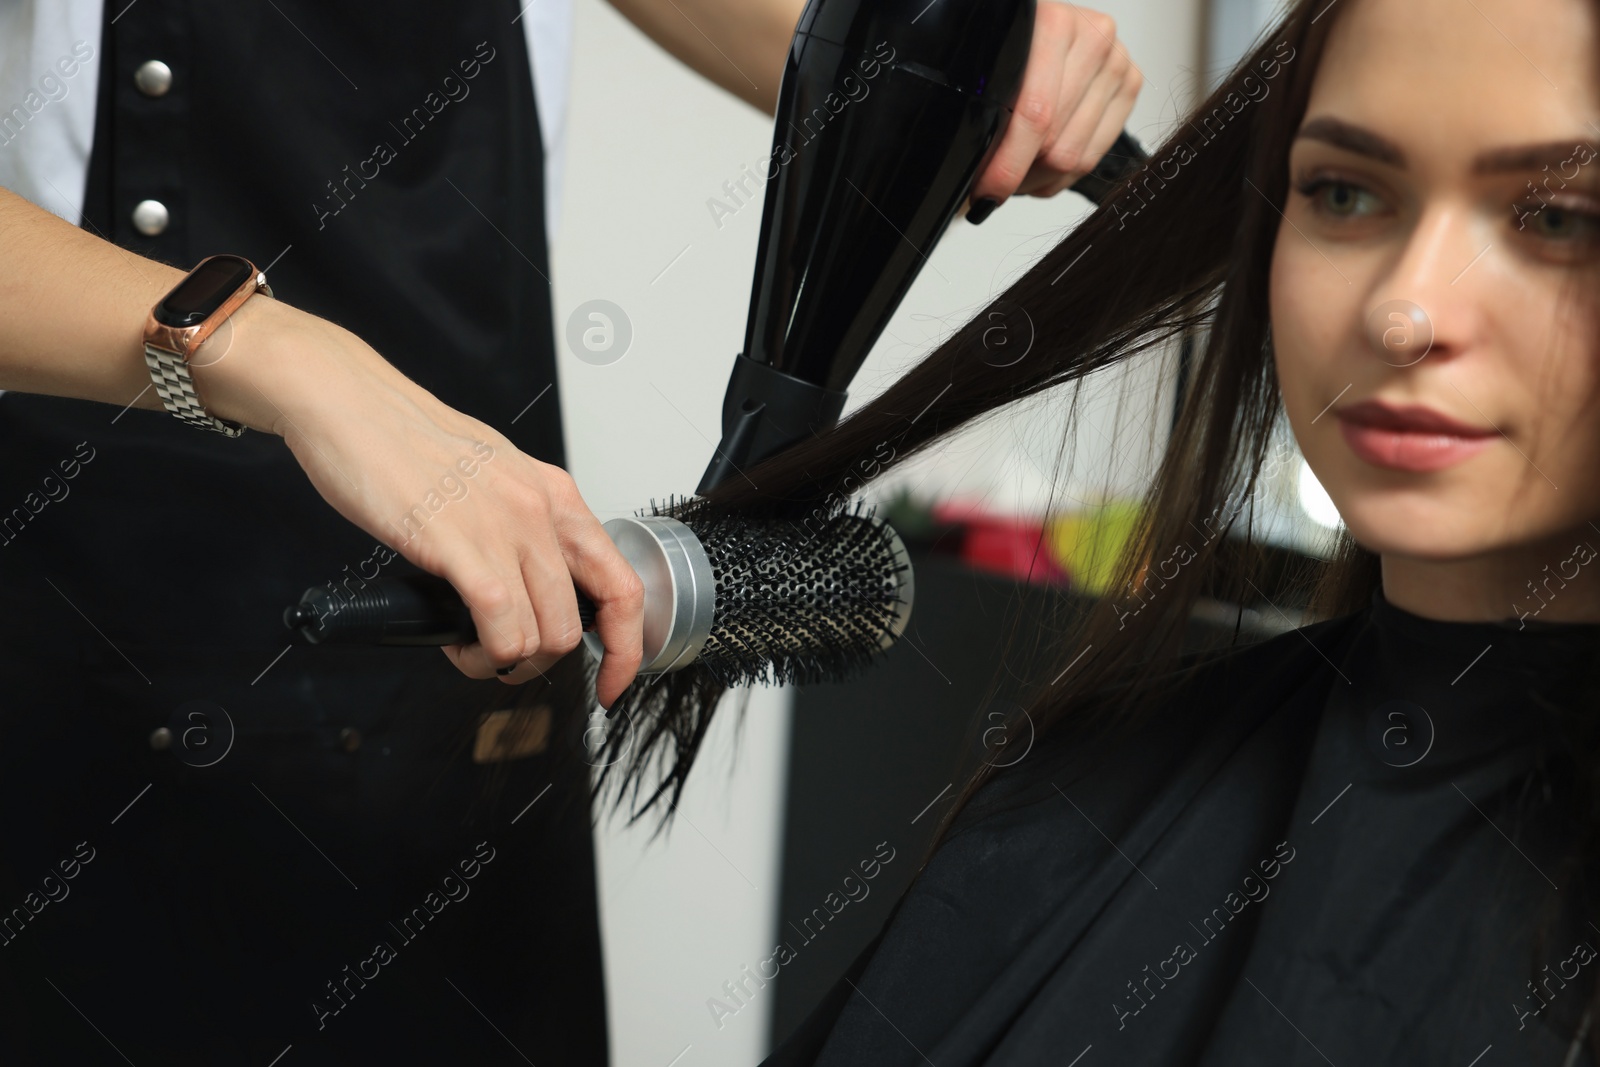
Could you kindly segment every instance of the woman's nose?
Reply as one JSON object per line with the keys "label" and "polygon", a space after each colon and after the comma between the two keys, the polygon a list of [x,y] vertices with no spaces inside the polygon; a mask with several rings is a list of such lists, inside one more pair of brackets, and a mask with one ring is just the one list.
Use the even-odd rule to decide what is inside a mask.
{"label": "woman's nose", "polygon": [[1390,298],[1372,307],[1366,316],[1365,329],[1368,345],[1384,362],[1396,367],[1407,367],[1421,361],[1433,348],[1434,334],[1432,319],[1420,304],[1405,298]]}
{"label": "woman's nose", "polygon": [[1480,327],[1479,295],[1471,273],[1484,265],[1479,261],[1488,250],[1481,231],[1464,205],[1446,204],[1425,209],[1374,286],[1365,305],[1364,334],[1369,351],[1390,366],[1409,367],[1424,361],[1453,358],[1469,345]]}

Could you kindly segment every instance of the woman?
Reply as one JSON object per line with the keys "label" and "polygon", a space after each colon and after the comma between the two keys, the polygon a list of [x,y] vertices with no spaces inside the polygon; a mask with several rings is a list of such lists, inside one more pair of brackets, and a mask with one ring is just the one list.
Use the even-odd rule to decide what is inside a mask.
{"label": "woman", "polygon": [[[1595,282],[1600,270],[1600,89],[1595,5],[1567,0],[1311,0],[1299,4],[1125,186],[993,305],[1027,311],[1040,338],[1027,358],[1003,368],[982,359],[983,314],[842,425],[719,491],[716,506],[781,510],[824,497],[886,438],[900,460],[977,416],[1106,367],[1198,325],[1206,336],[1122,579],[1057,651],[1059,672],[1028,710],[1040,740],[1016,766],[980,773],[947,818],[940,841],[879,936],[769,1064],[1567,1064],[1595,1062],[1597,749],[1600,580],[1588,566],[1600,544]],[[1178,655],[1183,626],[1202,586],[1260,604],[1263,579],[1212,530],[1248,537],[1248,501],[1280,410],[1347,524],[1337,555],[1314,576],[1323,622],[1221,655]],[[639,760],[683,738],[669,783],[680,783],[704,703],[675,703]]]}

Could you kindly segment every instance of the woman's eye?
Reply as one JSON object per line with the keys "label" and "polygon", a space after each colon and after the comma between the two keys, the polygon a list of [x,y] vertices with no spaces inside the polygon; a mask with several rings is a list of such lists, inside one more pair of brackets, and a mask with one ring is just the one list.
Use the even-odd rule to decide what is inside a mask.
{"label": "woman's eye", "polygon": [[1535,200],[1516,205],[1516,214],[1520,230],[1535,237],[1562,243],[1593,242],[1600,236],[1600,215],[1573,207]]}
{"label": "woman's eye", "polygon": [[1299,185],[1298,191],[1310,199],[1313,210],[1335,219],[1354,218],[1373,213],[1379,205],[1378,198],[1368,190],[1347,181],[1333,178],[1317,178]]}

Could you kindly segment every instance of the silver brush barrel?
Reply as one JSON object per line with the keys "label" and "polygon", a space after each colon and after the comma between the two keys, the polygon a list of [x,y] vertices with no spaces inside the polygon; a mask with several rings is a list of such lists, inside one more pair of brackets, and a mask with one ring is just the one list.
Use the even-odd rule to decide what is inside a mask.
{"label": "silver brush barrel", "polygon": [[[683,522],[667,516],[617,517],[603,523],[603,527],[644,584],[643,657],[638,673],[655,673],[673,670],[693,662],[711,634],[716,605],[715,580],[710,561],[701,542]],[[586,648],[598,660],[605,648],[598,634],[589,630],[582,635]]]}

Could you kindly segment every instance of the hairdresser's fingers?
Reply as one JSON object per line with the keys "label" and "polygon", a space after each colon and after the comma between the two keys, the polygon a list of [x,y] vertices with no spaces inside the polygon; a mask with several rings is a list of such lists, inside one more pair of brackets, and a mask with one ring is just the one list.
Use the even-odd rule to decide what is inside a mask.
{"label": "hairdresser's fingers", "polygon": [[1089,86],[1080,104],[1052,143],[1046,146],[1037,165],[1020,186],[1019,193],[1041,196],[1052,196],[1075,183],[1097,165],[1125,127],[1143,80],[1120,46],[1107,60]]}
{"label": "hairdresser's fingers", "polygon": [[[496,668],[516,661],[538,649],[539,625],[512,547],[535,521],[521,501],[527,494],[523,485],[530,476],[519,460],[535,463],[502,438],[494,454],[502,458],[493,467],[486,462],[474,473],[479,491],[466,490],[460,497],[447,497],[431,491],[427,497],[438,512],[399,546],[403,554],[423,569],[447,579],[470,612],[477,639],[465,645],[445,646],[454,665],[471,678],[495,677]],[[427,514],[428,503],[415,510]]]}
{"label": "hairdresser's fingers", "polygon": [[480,492],[467,494],[423,533],[461,531],[473,557],[483,560],[481,568],[494,576],[477,587],[465,586],[447,569],[443,571],[467,605],[477,627],[477,641],[446,651],[459,670],[475,678],[498,677],[509,684],[519,684],[540,674],[574,647],[580,635],[576,602],[554,526],[576,495],[567,472],[522,453],[506,442],[501,450],[508,457],[478,473]]}
{"label": "hairdresser's fingers", "polygon": [[523,529],[517,547],[520,570],[536,616],[538,637],[537,648],[524,654],[533,662],[513,665],[516,669],[502,679],[516,685],[533,675],[532,666],[540,672],[578,647],[582,634],[572,576],[567,565],[563,531],[575,509],[588,514],[570,475],[559,467],[534,461],[543,475],[538,489],[524,503],[532,519]]}
{"label": "hairdresser's fingers", "polygon": [[530,606],[532,618],[521,625],[522,644],[504,655],[511,642],[496,639],[503,635],[479,631],[479,644],[460,647],[452,657],[459,669],[473,677],[496,677],[507,684],[518,685],[538,676],[577,647],[582,634],[572,582],[559,529],[565,527],[574,508],[589,518],[570,476],[560,468],[519,454],[520,464],[501,468],[518,474],[509,487],[499,488],[508,521],[504,528],[490,532],[485,544],[498,548],[502,567],[508,555],[515,574],[506,581],[512,595]]}
{"label": "hairdresser's fingers", "polygon": [[1069,42],[1064,37],[1064,20],[1045,10],[1065,6],[1055,3],[1039,4],[1030,52],[1012,115],[990,160],[976,180],[970,194],[972,202],[986,199],[999,202],[1012,195],[1032,167],[1041,147],[1057,122],[1057,103]]}
{"label": "hairdresser's fingers", "polygon": [[492,678],[500,666],[520,660],[531,647],[537,647],[537,627],[521,575],[501,569],[474,546],[466,545],[450,554],[451,563],[438,571],[450,582],[470,612],[478,638],[470,643],[441,646],[458,670],[472,678]]}
{"label": "hairdresser's fingers", "polygon": [[598,520],[583,506],[572,510],[562,536],[571,577],[595,604],[595,631],[605,649],[596,678],[596,698],[602,707],[609,708],[633,680],[642,661],[644,586],[641,579],[617,548]]}
{"label": "hairdresser's fingers", "polygon": [[1106,74],[1120,50],[1117,44],[1115,20],[1107,14],[1066,4],[1048,3],[1040,7],[1060,13],[1054,16],[1062,25],[1057,32],[1067,45],[1056,103],[1057,120],[1052,126],[1035,162],[1042,163],[1064,173],[1075,170],[1086,173],[1090,168],[1082,165],[1081,153],[1069,155],[1062,154],[1062,134],[1072,126],[1088,133],[1110,96]]}
{"label": "hairdresser's fingers", "polygon": [[[1048,196],[1070,186],[1095,167],[1125,123],[1143,79],[1116,38],[1115,20],[1104,13],[1048,1],[1039,5],[1030,59],[1018,105],[997,150],[974,186],[972,201],[987,200],[968,216],[979,223],[1006,196],[1019,194]],[[1040,108],[1029,96],[1029,77],[1052,61],[1059,62],[1060,74],[1048,103],[1049,117],[1027,122],[1028,111]],[[1101,129],[1111,121],[1116,125],[1108,140],[1101,137]],[[1043,129],[1042,137],[1030,136]]]}
{"label": "hairdresser's fingers", "polygon": [[[1090,163],[1091,169],[1103,158],[1126,126],[1126,114],[1119,110],[1113,109],[1105,112],[1101,119],[1100,124],[1089,138],[1085,158]],[[1027,189],[1028,183],[1024,182],[1024,189],[1032,195],[1043,197],[1053,196],[1079,181],[1082,175],[1068,174],[1059,177],[1046,179],[1046,184],[1036,190]]]}

